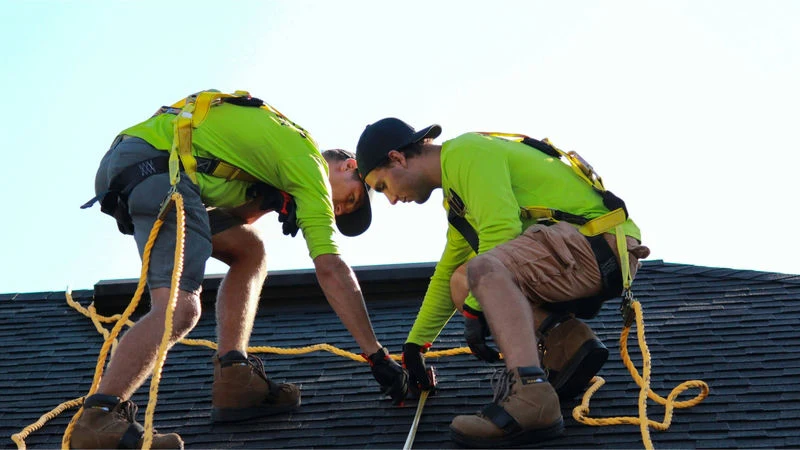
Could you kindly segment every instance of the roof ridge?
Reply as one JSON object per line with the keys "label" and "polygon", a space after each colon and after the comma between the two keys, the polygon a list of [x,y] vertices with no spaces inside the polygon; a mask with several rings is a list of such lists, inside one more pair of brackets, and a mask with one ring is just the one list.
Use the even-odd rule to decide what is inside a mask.
{"label": "roof ridge", "polygon": [[690,274],[696,276],[719,279],[733,279],[766,282],[773,282],[777,281],[792,284],[800,284],[800,275],[744,269],[725,268],[695,265],[680,263],[665,262],[662,260],[643,260],[642,264],[649,271],[662,273],[683,274]]}

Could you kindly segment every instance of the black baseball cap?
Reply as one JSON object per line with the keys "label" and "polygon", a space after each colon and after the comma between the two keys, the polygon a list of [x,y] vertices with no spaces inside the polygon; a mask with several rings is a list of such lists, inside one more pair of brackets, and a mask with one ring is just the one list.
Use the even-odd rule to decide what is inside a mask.
{"label": "black baseball cap", "polygon": [[356,152],[356,158],[359,172],[363,180],[374,169],[385,162],[388,154],[392,150],[398,150],[427,138],[437,138],[441,133],[441,128],[438,124],[431,125],[418,131],[400,119],[394,118],[385,118],[365,127],[358,142]]}
{"label": "black baseball cap", "polygon": [[[372,189],[365,183],[363,183],[364,190],[362,206],[357,210],[345,215],[336,216],[335,220],[338,229],[344,236],[353,237],[360,235],[368,229],[371,223],[372,214],[371,213],[371,203]],[[355,159],[355,154],[349,151],[341,149],[333,149],[322,152],[327,155],[329,153],[337,160]]]}
{"label": "black baseball cap", "polygon": [[342,234],[349,237],[355,237],[365,232],[370,226],[372,217],[371,208],[371,201],[372,191],[366,183],[364,183],[364,200],[360,208],[348,214],[336,216],[336,223],[337,227]]}

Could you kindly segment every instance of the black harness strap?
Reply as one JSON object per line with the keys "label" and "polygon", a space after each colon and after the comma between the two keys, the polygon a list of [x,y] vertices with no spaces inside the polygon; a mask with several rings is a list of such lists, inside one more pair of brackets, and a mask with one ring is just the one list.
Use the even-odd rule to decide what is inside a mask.
{"label": "black harness strap", "polygon": [[[169,156],[159,156],[136,163],[125,168],[112,179],[108,190],[99,194],[82,205],[81,209],[88,209],[100,200],[101,206],[101,211],[115,218],[121,233],[132,235],[134,232],[132,220],[129,215],[127,202],[129,194],[137,185],[150,176],[169,172]],[[213,174],[221,160],[211,158],[195,157],[197,161],[197,173]]]}
{"label": "black harness strap", "polygon": [[477,255],[479,248],[479,238],[477,232],[465,218],[466,207],[463,201],[454,190],[450,189],[450,194],[447,198],[448,206],[448,221],[465,239]]}

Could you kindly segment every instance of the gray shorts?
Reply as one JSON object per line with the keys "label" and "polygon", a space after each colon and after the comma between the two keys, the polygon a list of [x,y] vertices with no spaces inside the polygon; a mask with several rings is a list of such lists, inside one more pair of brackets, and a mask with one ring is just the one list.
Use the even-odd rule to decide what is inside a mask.
{"label": "gray shorts", "polygon": [[[245,222],[219,209],[207,210],[201,199],[199,188],[183,173],[177,188],[184,202],[185,226],[182,274],[179,285],[180,290],[192,292],[200,288],[204,276],[206,260],[212,255],[212,235]],[[160,209],[161,204],[170,189],[169,174],[164,173],[148,176],[130,192],[128,199],[128,210],[134,225],[134,236],[141,258]],[[123,140],[117,139],[103,158],[97,173],[95,183],[96,193],[105,192],[114,176],[130,165],[155,157],[164,156],[166,152],[158,150],[139,138],[128,137]],[[147,275],[150,289],[171,286],[174,257],[177,233],[176,210],[174,206],[166,217],[151,250]]]}

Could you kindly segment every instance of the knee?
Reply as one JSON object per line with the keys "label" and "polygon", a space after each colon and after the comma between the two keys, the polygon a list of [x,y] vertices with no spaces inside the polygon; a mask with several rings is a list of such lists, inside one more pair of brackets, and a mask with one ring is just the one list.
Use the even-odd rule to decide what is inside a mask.
{"label": "knee", "polygon": [[248,225],[243,225],[227,230],[212,238],[213,246],[213,256],[231,266],[238,264],[246,264],[259,270],[266,273],[266,268],[267,256],[265,248],[265,242],[255,227]]}
{"label": "knee", "polygon": [[197,324],[200,318],[202,310],[201,307],[200,292],[189,293],[184,291],[179,291],[179,297],[173,314],[172,335],[173,340],[177,341],[190,332]]}
{"label": "knee", "polygon": [[487,253],[477,256],[471,260],[466,270],[469,291],[476,292],[485,281],[486,277],[495,277],[504,274],[508,274],[507,268],[495,257]]}

